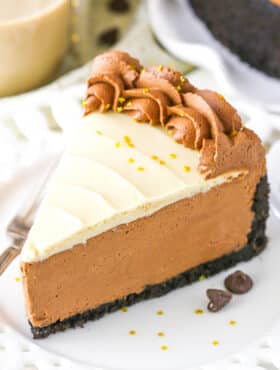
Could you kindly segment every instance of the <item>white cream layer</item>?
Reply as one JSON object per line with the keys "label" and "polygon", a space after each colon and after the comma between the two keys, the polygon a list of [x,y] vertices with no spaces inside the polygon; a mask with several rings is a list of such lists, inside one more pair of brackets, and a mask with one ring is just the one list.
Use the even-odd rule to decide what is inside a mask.
{"label": "white cream layer", "polygon": [[199,158],[199,153],[178,144],[160,127],[152,127],[147,124],[137,124],[128,116],[124,114],[108,113],[104,114],[94,113],[82,119],[80,123],[72,134],[62,159],[49,184],[47,194],[43,201],[22,252],[22,260],[28,262],[33,262],[45,259],[54,254],[70,248],[79,243],[84,243],[90,238],[121,224],[128,223],[142,217],[147,216],[163,207],[176,201],[210,189],[238,176],[240,172],[229,173],[210,180],[204,180],[197,170]]}

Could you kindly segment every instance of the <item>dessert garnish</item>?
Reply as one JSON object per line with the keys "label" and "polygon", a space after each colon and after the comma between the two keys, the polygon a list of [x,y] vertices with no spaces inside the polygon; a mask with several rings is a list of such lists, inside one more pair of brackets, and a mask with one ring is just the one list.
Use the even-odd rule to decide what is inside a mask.
{"label": "dessert garnish", "polygon": [[226,288],[231,292],[235,294],[243,294],[248,292],[253,286],[253,282],[250,276],[241,271],[238,270],[231,274],[226,278],[224,283]]}
{"label": "dessert garnish", "polygon": [[210,312],[216,312],[220,311],[223,307],[229,303],[232,297],[232,293],[223,290],[217,289],[208,289],[207,292],[207,296],[209,299],[209,303],[207,307]]}
{"label": "dessert garnish", "polygon": [[[211,90],[195,88],[181,73],[163,65],[148,66],[143,67],[138,60],[121,51],[111,51],[100,55],[94,59],[85,100],[85,115],[98,111],[104,113],[111,110],[115,112],[128,115],[138,123],[147,123],[154,126],[161,126],[176,142],[199,152],[198,170],[206,179],[213,178],[227,172],[237,170],[248,171],[252,167],[256,166],[258,158],[264,154],[261,145],[254,145],[258,139],[253,132],[243,126],[240,117],[235,109],[219,94]],[[188,173],[188,166],[184,170]]]}

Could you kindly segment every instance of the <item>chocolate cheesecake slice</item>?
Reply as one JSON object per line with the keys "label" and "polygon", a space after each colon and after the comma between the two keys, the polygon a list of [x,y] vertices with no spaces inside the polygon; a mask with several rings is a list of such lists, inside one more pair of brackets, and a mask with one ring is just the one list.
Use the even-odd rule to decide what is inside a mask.
{"label": "chocolate cheesecake slice", "polygon": [[63,156],[49,184],[47,192],[23,250],[21,264],[28,319],[35,338],[45,337],[54,332],[79,325],[89,320],[100,318],[104,314],[146,299],[160,296],[174,289],[196,281],[202,274],[207,277],[258,254],[266,246],[265,227],[268,210],[268,192],[264,150],[257,136],[243,125],[235,109],[220,95],[209,90],[196,89],[182,74],[160,65],[146,68],[126,53],[114,51],[100,55],[94,60],[85,101],[85,114],[72,133]]}

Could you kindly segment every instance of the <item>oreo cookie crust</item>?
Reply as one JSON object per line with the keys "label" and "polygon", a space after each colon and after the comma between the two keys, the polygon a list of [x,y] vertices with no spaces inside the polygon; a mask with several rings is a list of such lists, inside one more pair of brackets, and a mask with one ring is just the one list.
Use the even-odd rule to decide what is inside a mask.
{"label": "oreo cookie crust", "polygon": [[257,186],[252,209],[254,213],[254,217],[250,233],[248,234],[247,243],[244,247],[232,253],[223,256],[219,258],[188,270],[166,281],[159,284],[147,286],[140,294],[131,294],[124,298],[109,302],[98,307],[73,316],[44,327],[35,327],[30,324],[34,339],[44,338],[51,334],[71,328],[80,327],[89,320],[95,320],[100,318],[107,314],[118,310],[124,306],[129,306],[144,300],[162,296],[175,289],[192,283],[198,280],[201,275],[209,277],[221,271],[232,267],[242,261],[247,261],[262,252],[267,243],[267,237],[265,236],[266,222],[269,211],[268,201],[269,187],[266,176],[261,179]]}
{"label": "oreo cookie crust", "polygon": [[250,65],[274,77],[280,78],[280,34],[279,30],[280,20],[280,7],[268,0],[213,0],[209,1],[201,0],[189,0],[192,7],[199,18],[203,21],[214,36],[218,40],[225,46],[231,50]]}

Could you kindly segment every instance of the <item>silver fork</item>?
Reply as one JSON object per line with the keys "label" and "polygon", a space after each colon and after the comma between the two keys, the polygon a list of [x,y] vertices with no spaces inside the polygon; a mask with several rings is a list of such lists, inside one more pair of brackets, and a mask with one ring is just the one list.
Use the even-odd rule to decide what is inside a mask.
{"label": "silver fork", "polygon": [[25,200],[23,204],[20,208],[17,213],[9,223],[6,231],[11,240],[11,245],[7,248],[4,251],[0,256],[0,277],[3,273],[11,263],[20,253],[27,237],[34,220],[34,217],[42,200],[42,196],[44,192],[46,184],[54,170],[57,165],[57,157],[56,160],[50,164],[46,172],[37,185],[34,191],[31,196],[31,199]]}

